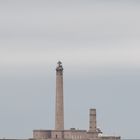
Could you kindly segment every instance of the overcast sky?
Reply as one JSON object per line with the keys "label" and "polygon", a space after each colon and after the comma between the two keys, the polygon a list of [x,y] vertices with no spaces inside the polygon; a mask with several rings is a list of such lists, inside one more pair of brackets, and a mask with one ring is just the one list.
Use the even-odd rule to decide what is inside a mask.
{"label": "overcast sky", "polygon": [[140,20],[140,0],[134,0],[68,0],[61,1],[49,0],[0,0],[0,138],[27,138],[32,137],[32,129],[54,129],[55,89],[55,69],[57,61],[60,60],[63,62],[64,70],[64,83],[65,105],[65,128],[68,129],[74,127],[81,129],[88,129],[89,115],[89,108],[97,108],[97,115],[98,127],[103,131],[105,135],[119,135],[123,138],[140,138],[140,120],[140,112],[139,108],[140,104]]}

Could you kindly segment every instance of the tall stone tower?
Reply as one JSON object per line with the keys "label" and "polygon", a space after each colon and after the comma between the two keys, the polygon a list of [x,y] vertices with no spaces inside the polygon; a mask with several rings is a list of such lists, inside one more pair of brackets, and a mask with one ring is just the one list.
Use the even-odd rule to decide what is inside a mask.
{"label": "tall stone tower", "polygon": [[63,97],[63,69],[62,64],[60,61],[57,63],[58,65],[56,68],[56,101],[55,116],[55,130],[64,130],[64,112]]}

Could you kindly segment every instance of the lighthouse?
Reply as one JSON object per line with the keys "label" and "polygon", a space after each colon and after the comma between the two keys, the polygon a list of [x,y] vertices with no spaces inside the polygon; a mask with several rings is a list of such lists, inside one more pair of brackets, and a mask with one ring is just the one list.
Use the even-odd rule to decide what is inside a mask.
{"label": "lighthouse", "polygon": [[63,95],[63,67],[61,62],[60,61],[57,63],[56,72],[56,96],[55,111],[55,130],[64,130],[64,110]]}

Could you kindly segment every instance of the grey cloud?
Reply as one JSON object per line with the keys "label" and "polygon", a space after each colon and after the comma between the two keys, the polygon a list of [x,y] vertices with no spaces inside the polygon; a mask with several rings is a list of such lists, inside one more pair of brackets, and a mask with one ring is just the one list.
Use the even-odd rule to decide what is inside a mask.
{"label": "grey cloud", "polygon": [[[0,36],[5,38],[10,36],[8,39],[13,37],[18,38],[29,39],[27,38],[35,39],[39,38],[55,40],[63,40],[74,41],[83,40],[87,41],[98,40],[102,40],[104,39],[109,40],[113,38],[120,39],[131,38],[131,39],[139,37],[139,25],[140,21],[138,17],[140,12],[138,5],[133,6],[130,4],[122,5],[123,2],[117,5],[111,5],[108,3],[99,2],[97,5],[89,1],[90,5],[77,4],[75,1],[75,4],[69,5],[62,2],[58,4],[58,6],[52,3],[50,4],[42,0],[43,5],[43,9],[41,4],[37,5],[31,2],[27,7],[23,1],[23,6],[20,2],[16,2],[13,6],[21,4],[21,8],[18,7],[14,8],[11,7],[11,11],[7,9],[8,10],[4,10],[5,7],[2,8],[1,17],[1,34]],[[127,7],[131,5],[131,8]],[[31,8],[31,3],[33,5]]]}

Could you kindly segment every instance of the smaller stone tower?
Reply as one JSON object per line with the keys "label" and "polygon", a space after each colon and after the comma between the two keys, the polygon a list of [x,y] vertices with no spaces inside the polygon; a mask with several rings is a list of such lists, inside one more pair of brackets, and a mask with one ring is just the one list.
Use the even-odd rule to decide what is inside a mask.
{"label": "smaller stone tower", "polygon": [[90,109],[89,119],[90,117],[89,122],[89,131],[92,132],[96,132],[97,129],[96,124],[96,109]]}
{"label": "smaller stone tower", "polygon": [[90,109],[89,114],[89,125],[88,138],[91,140],[95,140],[96,139],[97,140],[98,138],[98,133],[96,123],[96,109]]}

